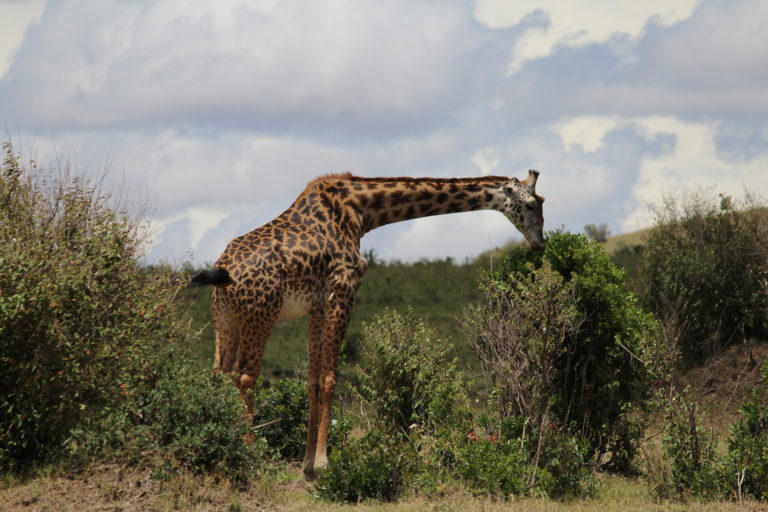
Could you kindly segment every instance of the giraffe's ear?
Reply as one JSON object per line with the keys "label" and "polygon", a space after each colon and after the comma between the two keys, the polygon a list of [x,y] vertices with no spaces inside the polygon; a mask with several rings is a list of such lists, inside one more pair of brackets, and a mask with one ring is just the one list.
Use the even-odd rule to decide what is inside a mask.
{"label": "giraffe's ear", "polygon": [[539,171],[534,169],[530,169],[529,174],[526,180],[527,188],[529,192],[534,193],[537,180],[539,175]]}

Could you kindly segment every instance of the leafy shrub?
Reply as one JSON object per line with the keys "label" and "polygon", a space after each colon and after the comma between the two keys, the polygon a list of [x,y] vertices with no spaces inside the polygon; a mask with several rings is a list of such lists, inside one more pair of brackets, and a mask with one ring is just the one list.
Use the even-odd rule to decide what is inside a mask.
{"label": "leafy shrub", "polygon": [[564,282],[562,276],[552,270],[551,266],[545,259],[540,269],[532,269],[529,275],[511,274],[504,280],[487,279],[482,286],[486,293],[486,300],[481,304],[468,309],[465,319],[467,333],[485,369],[489,371],[499,391],[497,400],[502,419],[514,417],[524,419],[525,423],[520,433],[523,439],[528,431],[537,431],[539,437],[534,457],[534,466],[538,465],[543,439],[551,419],[551,409],[558,398],[554,378],[560,360],[572,358],[572,354],[567,354],[569,339],[577,333],[581,319],[575,306],[576,302],[572,285]]}
{"label": "leafy shrub", "polygon": [[458,451],[457,471],[460,477],[468,483],[470,487],[479,492],[498,496],[521,495],[527,494],[529,481],[532,471],[527,453],[520,447],[520,443],[515,440],[505,441],[497,441],[486,439],[477,439],[466,442]]}
{"label": "leafy shrub", "polygon": [[590,462],[591,454],[589,444],[586,439],[556,430],[548,430],[544,441],[539,473],[535,482],[536,488],[542,494],[552,498],[559,499],[581,498],[593,496],[597,490],[597,486],[593,470]]}
{"label": "leafy shrub", "polygon": [[145,354],[137,368],[123,383],[127,398],[118,408],[110,410],[101,422],[100,428],[73,437],[73,441],[92,454],[109,453],[137,464],[152,464],[164,473],[180,467],[197,471],[216,471],[239,481],[246,481],[256,473],[265,455],[265,443],[258,440],[249,444],[245,440],[249,432],[243,404],[229,377],[210,370],[201,372],[190,357],[169,346]]}
{"label": "leafy shrub", "polygon": [[715,445],[712,433],[704,425],[704,417],[698,406],[691,396],[688,388],[681,392],[673,394],[670,398],[665,409],[665,419],[662,443],[669,465],[671,490],[663,492],[670,495],[679,496],[687,494],[702,495],[707,493],[707,489],[712,487],[714,480],[714,473]]}
{"label": "leafy shrub", "polygon": [[[768,401],[763,397],[756,396],[751,400],[745,402],[740,409],[741,419],[731,427],[730,436],[728,440],[728,454],[726,458],[723,480],[729,483],[730,497],[735,497],[740,500],[750,498],[761,500],[768,500]],[[768,364],[764,363],[761,369],[764,381],[768,382]]]}
{"label": "leafy shrub", "polygon": [[643,265],[644,299],[650,308],[661,316],[670,311],[676,311],[681,333],[680,343],[685,363],[697,363],[715,354],[723,348],[748,336],[765,332],[768,298],[764,284],[768,276],[768,210],[749,197],[738,205],[729,197],[721,195],[719,203],[700,194],[687,197],[680,202],[670,199],[655,208],[655,226],[650,230],[644,252]]}
{"label": "leafy shrub", "polygon": [[155,341],[164,344],[177,342],[186,336],[169,307],[175,292],[167,273],[146,271],[135,263],[143,240],[139,223],[108,206],[109,196],[98,187],[62,171],[58,176],[48,173],[31,163],[25,167],[7,143],[0,176],[0,289],[0,429],[0,466],[13,467],[62,453],[71,430],[97,421],[103,408],[121,402],[125,397],[122,385],[127,371],[126,361]]}
{"label": "leafy shrub", "polygon": [[356,503],[364,499],[376,499],[384,501],[395,501],[405,489],[408,475],[412,473],[414,456],[410,443],[404,442],[400,436],[393,436],[378,430],[371,430],[363,438],[350,440],[340,446],[330,454],[328,467],[319,474],[315,487],[318,497],[330,501]]}
{"label": "leafy shrub", "polygon": [[589,465],[585,462],[589,457],[589,447],[585,440],[554,430],[547,430],[540,464],[534,464],[538,436],[505,438],[469,436],[456,452],[456,472],[471,488],[480,493],[504,497],[512,495],[539,495],[559,499],[592,496],[596,489],[595,479]]}
{"label": "leafy shrub", "polygon": [[[255,435],[263,437],[271,448],[275,449],[280,457],[286,459],[298,459],[304,457],[307,435],[307,419],[308,401],[306,384],[299,379],[285,378],[269,384],[262,380],[256,390],[254,423],[258,427]],[[334,406],[333,420],[329,432],[329,449],[343,441],[351,429],[351,422],[338,414],[338,409]]]}
{"label": "leafy shrub", "polygon": [[265,381],[261,380],[255,391],[254,404],[254,425],[266,425],[257,430],[256,434],[265,438],[269,446],[277,451],[278,455],[283,458],[296,459],[303,457],[307,435],[307,418],[308,402],[306,385],[297,379],[285,378],[268,385]]}
{"label": "leafy shrub", "polygon": [[598,244],[588,240],[585,236],[556,231],[550,233],[543,252],[522,247],[513,248],[498,280],[518,280],[547,264],[571,287],[576,298],[575,307],[582,322],[577,334],[566,337],[566,344],[557,357],[551,383],[552,420],[562,428],[588,440],[591,452],[596,453],[598,463],[608,453],[613,454],[606,464],[608,470],[629,471],[638,449],[640,426],[631,411],[648,397],[650,382],[648,368],[634,355],[647,350],[657,339],[657,325],[649,315],[644,313],[624,284],[623,275]]}
{"label": "leafy shrub", "polygon": [[0,306],[0,469],[19,469],[58,458],[79,462],[95,456],[123,457],[141,463],[157,460],[167,467],[183,466],[203,470],[224,466],[225,473],[242,479],[255,468],[258,446],[248,447],[242,442],[246,429],[243,407],[231,382],[210,372],[200,372],[187,356],[172,348],[184,345],[191,335],[173,307],[177,289],[172,273],[161,268],[149,269],[136,264],[144,240],[140,223],[119,210],[108,194],[98,186],[63,170],[58,174],[49,173],[31,163],[24,166],[7,143],[0,179]]}
{"label": "leafy shrub", "polygon": [[[730,427],[726,453],[717,454],[714,449],[713,435],[702,426],[702,415],[687,390],[671,397],[667,405],[662,446],[664,452],[655,460],[650,460],[658,471],[648,473],[647,477],[656,496],[662,498],[694,496],[710,499],[729,499],[742,501],[747,499],[768,500],[768,398],[764,392],[755,391],[752,398],[744,402],[740,409],[741,419]],[[764,363],[760,370],[764,382],[768,382],[768,363]],[[663,466],[669,466],[669,471],[663,472]]]}
{"label": "leafy shrub", "polygon": [[361,349],[365,366],[355,367],[356,382],[353,388],[354,394],[368,405],[376,420],[388,428],[394,428],[406,435],[413,424],[418,425],[434,431],[441,426],[463,421],[467,416],[467,401],[464,384],[453,361],[449,360],[446,343],[438,339],[422,322],[415,320],[410,312],[403,316],[395,311],[388,311],[365,326]]}

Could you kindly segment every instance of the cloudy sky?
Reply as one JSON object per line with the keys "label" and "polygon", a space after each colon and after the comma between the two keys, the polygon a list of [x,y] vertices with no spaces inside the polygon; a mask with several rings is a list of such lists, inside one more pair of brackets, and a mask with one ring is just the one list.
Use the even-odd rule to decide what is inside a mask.
{"label": "cloudy sky", "polygon": [[[109,166],[125,185],[144,194],[152,204],[155,242],[148,260],[212,262],[230,240],[282,213],[311,178],[322,173],[348,171],[364,176],[473,176],[495,174],[524,177],[528,168],[542,169],[538,189],[545,197],[546,227],[581,231],[586,223],[607,223],[613,233],[632,231],[649,224],[648,206],[662,197],[704,187],[740,195],[745,188],[768,197],[768,3],[764,0],[453,0],[215,0],[48,0],[0,0],[0,122],[6,139],[44,162],[66,159],[87,170]],[[411,221],[381,228],[363,238],[363,249],[372,248],[385,258],[413,259],[451,256],[460,261],[520,236],[502,215],[495,212],[475,212]]]}

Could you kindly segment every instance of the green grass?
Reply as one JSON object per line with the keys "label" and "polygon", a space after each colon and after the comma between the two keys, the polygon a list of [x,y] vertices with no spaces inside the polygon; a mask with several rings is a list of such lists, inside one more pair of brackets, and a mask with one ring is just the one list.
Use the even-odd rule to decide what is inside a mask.
{"label": "green grass", "polygon": [[[485,266],[481,263],[456,264],[450,259],[415,262],[411,264],[397,262],[371,264],[357,295],[355,312],[346,333],[343,349],[343,359],[347,362],[357,362],[357,345],[362,337],[363,325],[388,308],[402,310],[410,306],[416,317],[424,319],[426,325],[452,344],[452,356],[460,358],[462,368],[478,371],[478,363],[461,328],[459,321],[465,307],[479,297],[478,276]],[[274,330],[267,345],[261,373],[268,379],[299,375],[306,362],[307,333],[306,317],[289,321],[280,321]],[[188,303],[187,314],[195,328],[201,332],[199,339],[189,348],[202,367],[210,368],[213,362],[214,342],[214,331],[211,323],[210,288],[194,288],[183,292],[180,300]]]}

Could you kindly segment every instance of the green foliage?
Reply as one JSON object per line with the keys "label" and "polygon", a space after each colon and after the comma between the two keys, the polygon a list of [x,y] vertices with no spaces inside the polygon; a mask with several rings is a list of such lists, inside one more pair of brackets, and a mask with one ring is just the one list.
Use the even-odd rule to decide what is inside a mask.
{"label": "green foliage", "polygon": [[584,233],[590,240],[602,243],[607,241],[610,231],[606,223],[601,223],[600,225],[592,224],[588,224],[584,226]]}
{"label": "green foliage", "polygon": [[365,326],[365,333],[361,348],[364,365],[355,367],[356,383],[353,388],[354,394],[366,404],[378,422],[406,435],[414,424],[433,432],[439,427],[459,423],[467,417],[467,400],[464,383],[456,368],[456,362],[449,359],[445,341],[438,339],[433,331],[426,328],[423,322],[416,320],[410,311],[403,316],[395,311],[388,311]]}
{"label": "green foliage", "polygon": [[[653,493],[660,498],[674,498],[692,496],[708,499],[768,500],[768,397],[763,393],[754,392],[752,399],[742,403],[740,420],[731,426],[726,453],[716,454],[713,435],[702,426],[702,414],[690,395],[689,389],[670,396],[665,410],[664,437],[662,441],[663,453],[655,460],[651,460],[651,470],[647,474]],[[768,383],[768,363],[764,363],[761,369],[763,380]]]}
{"label": "green foliage", "polygon": [[482,493],[505,497],[511,495],[527,495],[529,477],[532,472],[529,462],[528,454],[521,449],[520,444],[514,440],[508,441],[494,441],[486,439],[469,440],[459,448],[457,455],[457,471],[460,477],[473,489]]}
{"label": "green foliage", "polygon": [[97,421],[102,408],[123,400],[124,359],[153,339],[169,344],[185,337],[168,307],[174,294],[167,274],[144,272],[135,262],[141,240],[138,224],[107,206],[109,196],[94,185],[67,175],[51,176],[31,163],[25,168],[7,144],[6,155],[0,174],[0,289],[0,429],[0,466],[16,466],[61,453],[72,429]]}
{"label": "green foliage", "polygon": [[521,437],[519,430],[516,436],[498,438],[491,436],[484,438],[469,436],[455,450],[455,470],[458,476],[477,492],[504,497],[512,495],[537,495],[560,499],[594,496],[597,486],[591,467],[585,462],[589,457],[589,447],[585,440],[554,430],[546,430],[540,464],[535,463],[538,435]]}
{"label": "green foliage", "polygon": [[[305,382],[296,379],[284,378],[270,384],[262,379],[256,389],[254,398],[255,408],[254,422],[255,426],[265,425],[257,429],[256,435],[263,437],[271,448],[277,451],[278,456],[285,459],[299,459],[303,457],[306,445],[308,400]],[[329,449],[343,441],[351,429],[351,423],[340,414],[338,408],[334,406],[333,418],[329,432]]]}
{"label": "green foliage", "polygon": [[589,441],[590,447],[600,462],[604,454],[613,454],[606,464],[609,470],[631,471],[631,463],[638,450],[639,428],[632,412],[633,406],[640,404],[648,396],[650,380],[647,368],[634,355],[644,351],[657,339],[657,327],[653,319],[640,308],[635,298],[626,288],[622,273],[597,243],[590,242],[585,236],[556,231],[550,233],[544,251],[516,248],[511,251],[500,279],[529,274],[532,268],[541,268],[545,261],[571,286],[576,298],[576,309],[583,321],[577,334],[567,338],[565,347],[557,359],[551,385],[557,395],[551,397],[553,420],[566,429],[576,428],[575,432]]}
{"label": "green foliage", "polygon": [[591,453],[589,445],[586,439],[560,431],[549,429],[543,443],[543,450],[541,456],[541,467],[535,481],[535,488],[543,495],[557,499],[581,498],[594,496],[597,490],[597,485],[590,461]]}
{"label": "green foliage", "polygon": [[[760,397],[758,395],[743,404],[740,411],[741,417],[739,421],[731,426],[730,436],[728,440],[728,453],[725,464],[725,480],[731,483],[730,487],[731,495],[741,499],[751,498],[761,500],[768,500],[768,401],[765,396]],[[768,363],[763,363],[762,372],[764,381],[768,382]]]}
{"label": "green foliage", "polygon": [[131,361],[132,371],[121,387],[127,397],[119,407],[108,410],[99,429],[75,433],[73,444],[94,455],[109,453],[137,464],[153,464],[162,475],[183,468],[198,471],[215,471],[239,481],[246,481],[256,473],[265,455],[265,444],[260,441],[248,443],[244,440],[249,433],[243,403],[230,377],[213,371],[200,372],[189,357],[172,348],[155,346],[153,351],[143,353],[140,360]]}
{"label": "green foliage", "polygon": [[711,482],[711,470],[715,455],[713,438],[712,434],[704,425],[704,418],[699,408],[690,395],[690,390],[672,395],[665,410],[664,435],[662,439],[662,445],[668,457],[671,476],[672,494],[681,495],[689,491],[695,494],[702,494]]}
{"label": "green foliage", "polygon": [[389,435],[379,430],[371,430],[364,437],[347,441],[330,454],[328,467],[320,473],[315,486],[316,493],[321,498],[329,501],[355,503],[365,499],[375,499],[383,501],[395,501],[404,490],[408,477],[413,472],[414,456],[410,444],[403,442],[402,437]]}
{"label": "green foliage", "polygon": [[660,318],[673,314],[680,331],[680,343],[684,360],[688,364],[702,361],[747,336],[766,332],[766,316],[768,312],[768,295],[764,286],[768,275],[768,212],[749,197],[739,206],[731,198],[721,195],[719,202],[695,194],[679,202],[670,199],[656,208],[655,226],[649,233],[644,253],[643,277],[645,302]]}
{"label": "green foliage", "polygon": [[280,457],[285,458],[297,459],[303,457],[307,434],[307,419],[308,401],[306,389],[306,385],[297,379],[285,378],[268,385],[264,380],[260,380],[255,392],[254,403],[254,424],[266,426],[257,430],[257,435],[264,437],[271,448],[275,449]]}
{"label": "green foliage", "polygon": [[260,448],[243,444],[246,427],[242,404],[228,379],[201,371],[174,347],[184,346],[191,336],[180,320],[173,302],[176,292],[172,274],[162,269],[143,269],[136,262],[143,240],[140,224],[109,205],[116,202],[96,185],[66,173],[50,174],[31,163],[24,167],[9,145],[4,146],[6,154],[0,176],[0,310],[0,469],[21,469],[56,459],[82,463],[87,457],[120,457],[139,463],[157,461],[161,468],[187,467],[204,471],[222,466],[224,474],[242,479],[255,469]]}
{"label": "green foliage", "polygon": [[563,359],[570,360],[568,340],[576,334],[581,323],[572,284],[566,283],[560,274],[553,271],[549,262],[544,260],[540,269],[530,269],[529,275],[511,274],[505,279],[488,278],[480,285],[486,294],[485,301],[467,309],[464,321],[466,329],[476,353],[496,384],[499,393],[496,400],[502,419],[513,417],[523,418],[537,430],[548,423],[553,402],[558,400],[554,377],[558,370],[557,365]]}
{"label": "green foliage", "polygon": [[[741,407],[739,421],[732,425],[727,443],[727,453],[715,468],[719,470],[719,486],[713,491],[720,491],[718,497],[742,500],[745,499],[768,500],[768,397],[764,391],[755,391],[751,399],[744,402]],[[768,362],[764,362],[761,368],[761,375],[764,383],[768,383]]]}

